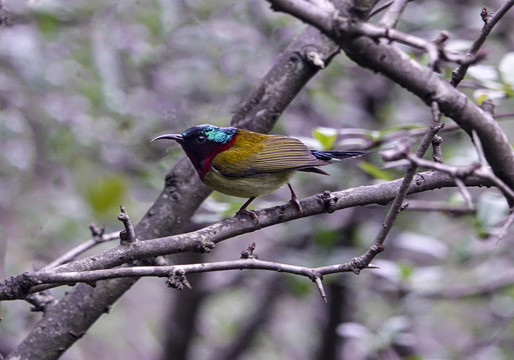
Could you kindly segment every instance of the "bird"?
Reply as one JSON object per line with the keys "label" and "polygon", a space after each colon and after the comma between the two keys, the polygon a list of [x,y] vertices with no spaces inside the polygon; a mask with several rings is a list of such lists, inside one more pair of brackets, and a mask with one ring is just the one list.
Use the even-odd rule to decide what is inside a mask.
{"label": "bird", "polygon": [[180,134],[164,134],[153,138],[151,142],[163,139],[173,140],[179,143],[191,162],[203,183],[212,189],[228,195],[248,199],[237,212],[236,216],[246,214],[252,216],[258,223],[258,218],[254,211],[247,210],[248,205],[258,196],[268,194],[287,184],[291,193],[291,202],[296,206],[299,212],[304,212],[289,181],[290,177],[297,171],[330,175],[319,167],[331,164],[334,161],[364,155],[365,151],[311,150],[298,139],[282,135],[263,134],[235,127],[219,127],[207,124],[190,127]]}

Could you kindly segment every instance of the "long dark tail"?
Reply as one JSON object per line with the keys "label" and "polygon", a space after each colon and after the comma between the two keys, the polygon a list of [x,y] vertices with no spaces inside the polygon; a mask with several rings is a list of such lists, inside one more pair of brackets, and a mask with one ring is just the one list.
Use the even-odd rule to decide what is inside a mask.
{"label": "long dark tail", "polygon": [[333,151],[311,150],[311,153],[317,158],[321,160],[325,160],[327,161],[347,158],[354,157],[362,155],[367,153],[364,151],[339,151],[335,150]]}

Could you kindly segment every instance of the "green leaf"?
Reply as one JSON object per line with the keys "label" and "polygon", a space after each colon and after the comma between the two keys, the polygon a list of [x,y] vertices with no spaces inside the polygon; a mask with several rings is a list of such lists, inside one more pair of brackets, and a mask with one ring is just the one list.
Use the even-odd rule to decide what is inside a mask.
{"label": "green leaf", "polygon": [[384,180],[389,181],[393,180],[395,177],[393,172],[381,169],[375,165],[368,162],[362,161],[358,163],[359,169],[363,169],[362,170],[376,179],[380,179]]}
{"label": "green leaf", "polygon": [[504,98],[506,95],[505,91],[501,90],[480,89],[475,91],[474,90],[473,97],[476,103],[480,105],[484,100],[489,99],[495,100]]}
{"label": "green leaf", "polygon": [[47,38],[52,38],[54,35],[59,25],[60,21],[55,15],[49,12],[41,11],[36,11],[35,16],[36,22],[39,29],[43,36]]}
{"label": "green leaf", "polygon": [[314,241],[319,245],[322,247],[326,248],[330,248],[337,244],[339,237],[338,235],[338,231],[332,229],[326,228],[320,228],[315,231],[314,236]]}
{"label": "green leaf", "polygon": [[338,133],[337,129],[324,127],[318,127],[313,130],[313,137],[317,140],[319,141],[323,148],[323,150],[328,150],[332,149],[337,138],[338,134]]}
{"label": "green leaf", "polygon": [[307,281],[305,278],[295,277],[297,276],[291,276],[293,277],[288,277],[288,287],[290,291],[290,292],[298,297],[304,297],[311,293],[313,287],[312,286],[312,282]]}
{"label": "green leaf", "polygon": [[487,94],[477,94],[477,98],[476,96],[475,101],[478,105],[482,105],[482,104],[487,98],[488,97]]}
{"label": "green leaf", "polygon": [[405,281],[409,279],[413,274],[415,269],[413,265],[411,264],[403,263],[399,263],[398,266],[400,276],[401,280]]}
{"label": "green leaf", "polygon": [[125,181],[121,177],[115,176],[107,176],[109,177],[100,178],[95,182],[89,183],[85,193],[85,198],[97,217],[108,213],[115,212],[122,203],[126,187]]}

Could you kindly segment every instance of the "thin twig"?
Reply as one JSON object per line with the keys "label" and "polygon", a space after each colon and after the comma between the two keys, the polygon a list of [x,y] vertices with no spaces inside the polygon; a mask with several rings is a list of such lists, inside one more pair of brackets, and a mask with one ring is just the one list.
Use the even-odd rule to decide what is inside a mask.
{"label": "thin twig", "polygon": [[[257,225],[253,220],[239,217],[226,219],[196,231],[188,233],[138,242],[129,246],[120,246],[86,258],[67,263],[49,271],[51,273],[64,272],[68,273],[110,268],[137,260],[163,255],[192,251],[206,251],[217,243],[241,234],[248,233],[266,227],[296,219],[353,207],[379,203],[384,204],[394,199],[403,181],[401,179],[377,185],[366,186],[313,196],[300,201],[303,209],[303,213],[299,213],[294,205],[289,203],[284,205],[257,211],[260,221]],[[21,299],[32,293],[44,290],[49,287],[35,283],[28,272],[11,277],[0,282],[0,300],[8,300]],[[430,171],[417,174],[420,180],[412,183],[408,189],[408,193],[420,192],[454,185],[453,177],[445,174]],[[471,186],[483,185],[489,187],[492,183],[473,177],[468,177],[465,182]],[[356,272],[365,267],[362,262],[352,260],[352,271]],[[380,251],[372,246],[365,255],[373,251],[376,256]]]}
{"label": "thin twig", "polygon": [[479,162],[481,166],[487,166],[487,162],[484,153],[483,149],[482,144],[478,135],[474,129],[472,131],[472,137],[477,153]]}
{"label": "thin twig", "polygon": [[[101,280],[128,277],[170,277],[177,274],[181,276],[189,274],[219,271],[251,269],[258,270],[268,270],[304,276],[313,279],[318,284],[318,280],[321,276],[344,272],[353,272],[353,270],[351,262],[314,268],[278,263],[250,258],[240,260],[167,266],[138,266],[78,272],[37,272],[30,275],[34,280],[43,284],[74,284],[79,282],[92,283]],[[367,268],[377,268],[373,266],[367,266]]]}
{"label": "thin twig", "polygon": [[390,6],[391,6],[394,1],[395,0],[391,0],[383,4],[378,7],[373,9],[370,13],[369,17],[371,18],[388,8]]}
{"label": "thin twig", "polygon": [[433,42],[424,39],[395,29],[376,26],[369,23],[357,23],[350,29],[357,34],[367,36],[374,39],[379,39],[383,38],[416,48],[424,50],[427,54],[430,60],[428,66],[438,72],[440,72],[438,64],[443,61],[453,62],[459,64],[466,64],[470,65],[478,62],[483,59],[484,54],[478,53],[472,56],[450,52],[443,47],[449,35],[443,31],[438,38]]}
{"label": "thin twig", "polygon": [[[388,234],[391,229],[396,218],[403,207],[404,201],[416,173],[417,166],[412,163],[407,171],[396,196],[377,235],[368,251],[359,257],[353,259],[355,269],[354,270],[357,274],[360,269],[368,266],[377,254],[384,250],[383,244]],[[433,138],[443,126],[441,122],[441,114],[437,102],[434,101],[431,106],[432,112],[432,120],[423,138],[421,143],[416,152],[416,157],[422,158],[430,146]]]}
{"label": "thin twig", "polygon": [[[478,54],[479,50],[492,30],[496,24],[507,12],[514,4],[514,0],[510,0],[505,2],[501,8],[490,18],[485,23],[480,33],[478,38],[475,40],[467,54],[467,56],[472,57]],[[462,64],[453,71],[452,74],[450,83],[455,87],[457,87],[464,77],[470,65],[471,64]]]}
{"label": "thin twig", "polygon": [[404,157],[416,166],[440,171],[448,174],[455,178],[458,186],[457,179],[462,179],[472,175],[480,177],[491,182],[502,191],[509,202],[514,202],[514,191],[509,187],[500,179],[496,176],[488,166],[477,163],[472,164],[467,167],[456,167],[422,159],[409,152],[403,152],[403,148],[402,150]]}
{"label": "thin twig", "polygon": [[469,209],[473,210],[477,209],[476,208],[472,200],[472,197],[469,191],[465,185],[462,179],[458,177],[455,177],[455,182],[458,188],[458,189],[462,196]]}
{"label": "thin twig", "polygon": [[397,22],[403,11],[406,6],[411,0],[395,0],[388,4],[390,5],[380,21],[379,25],[387,28],[391,28],[395,27]]}
{"label": "thin twig", "polygon": [[435,162],[442,163],[442,148],[441,146],[443,139],[441,136],[437,135],[436,134],[432,140],[432,146],[433,150],[432,154],[432,158]]}
{"label": "thin twig", "polygon": [[114,240],[119,239],[119,231],[118,231],[107,234],[101,234],[101,236],[93,235],[92,239],[89,239],[75,247],[71,249],[44,267],[43,270],[49,270],[56,267],[74,260],[79,256],[87,251],[92,248],[101,243]]}
{"label": "thin twig", "polygon": [[134,228],[128,215],[124,207],[120,206],[121,213],[119,214],[118,219],[119,220],[124,224],[125,230],[120,231],[120,239],[122,244],[128,244],[137,242],[136,234]]}
{"label": "thin twig", "polygon": [[497,239],[496,244],[498,245],[507,232],[510,227],[514,222],[514,212],[512,208],[510,210],[511,212],[503,226],[501,228],[497,236]]}

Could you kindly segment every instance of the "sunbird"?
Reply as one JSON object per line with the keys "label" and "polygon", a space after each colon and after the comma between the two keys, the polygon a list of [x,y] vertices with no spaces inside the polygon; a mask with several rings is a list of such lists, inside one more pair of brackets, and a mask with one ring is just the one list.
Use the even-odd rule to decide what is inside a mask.
{"label": "sunbird", "polygon": [[294,191],[290,184],[289,179],[295,171],[311,172],[319,174],[330,175],[319,167],[327,165],[333,161],[363,155],[364,151],[333,151],[311,150],[303,143],[297,139],[281,135],[271,135],[258,133],[234,127],[219,127],[207,124],[192,127],[179,134],[166,134],[155,137],[152,141],[163,139],[173,140],[179,143],[192,163],[202,181],[212,189],[231,196],[248,198],[235,215],[247,214],[258,220],[256,214],[252,211],[247,210],[248,205],[258,196],[270,193],[287,184],[291,193],[291,201],[302,213],[302,208]]}

